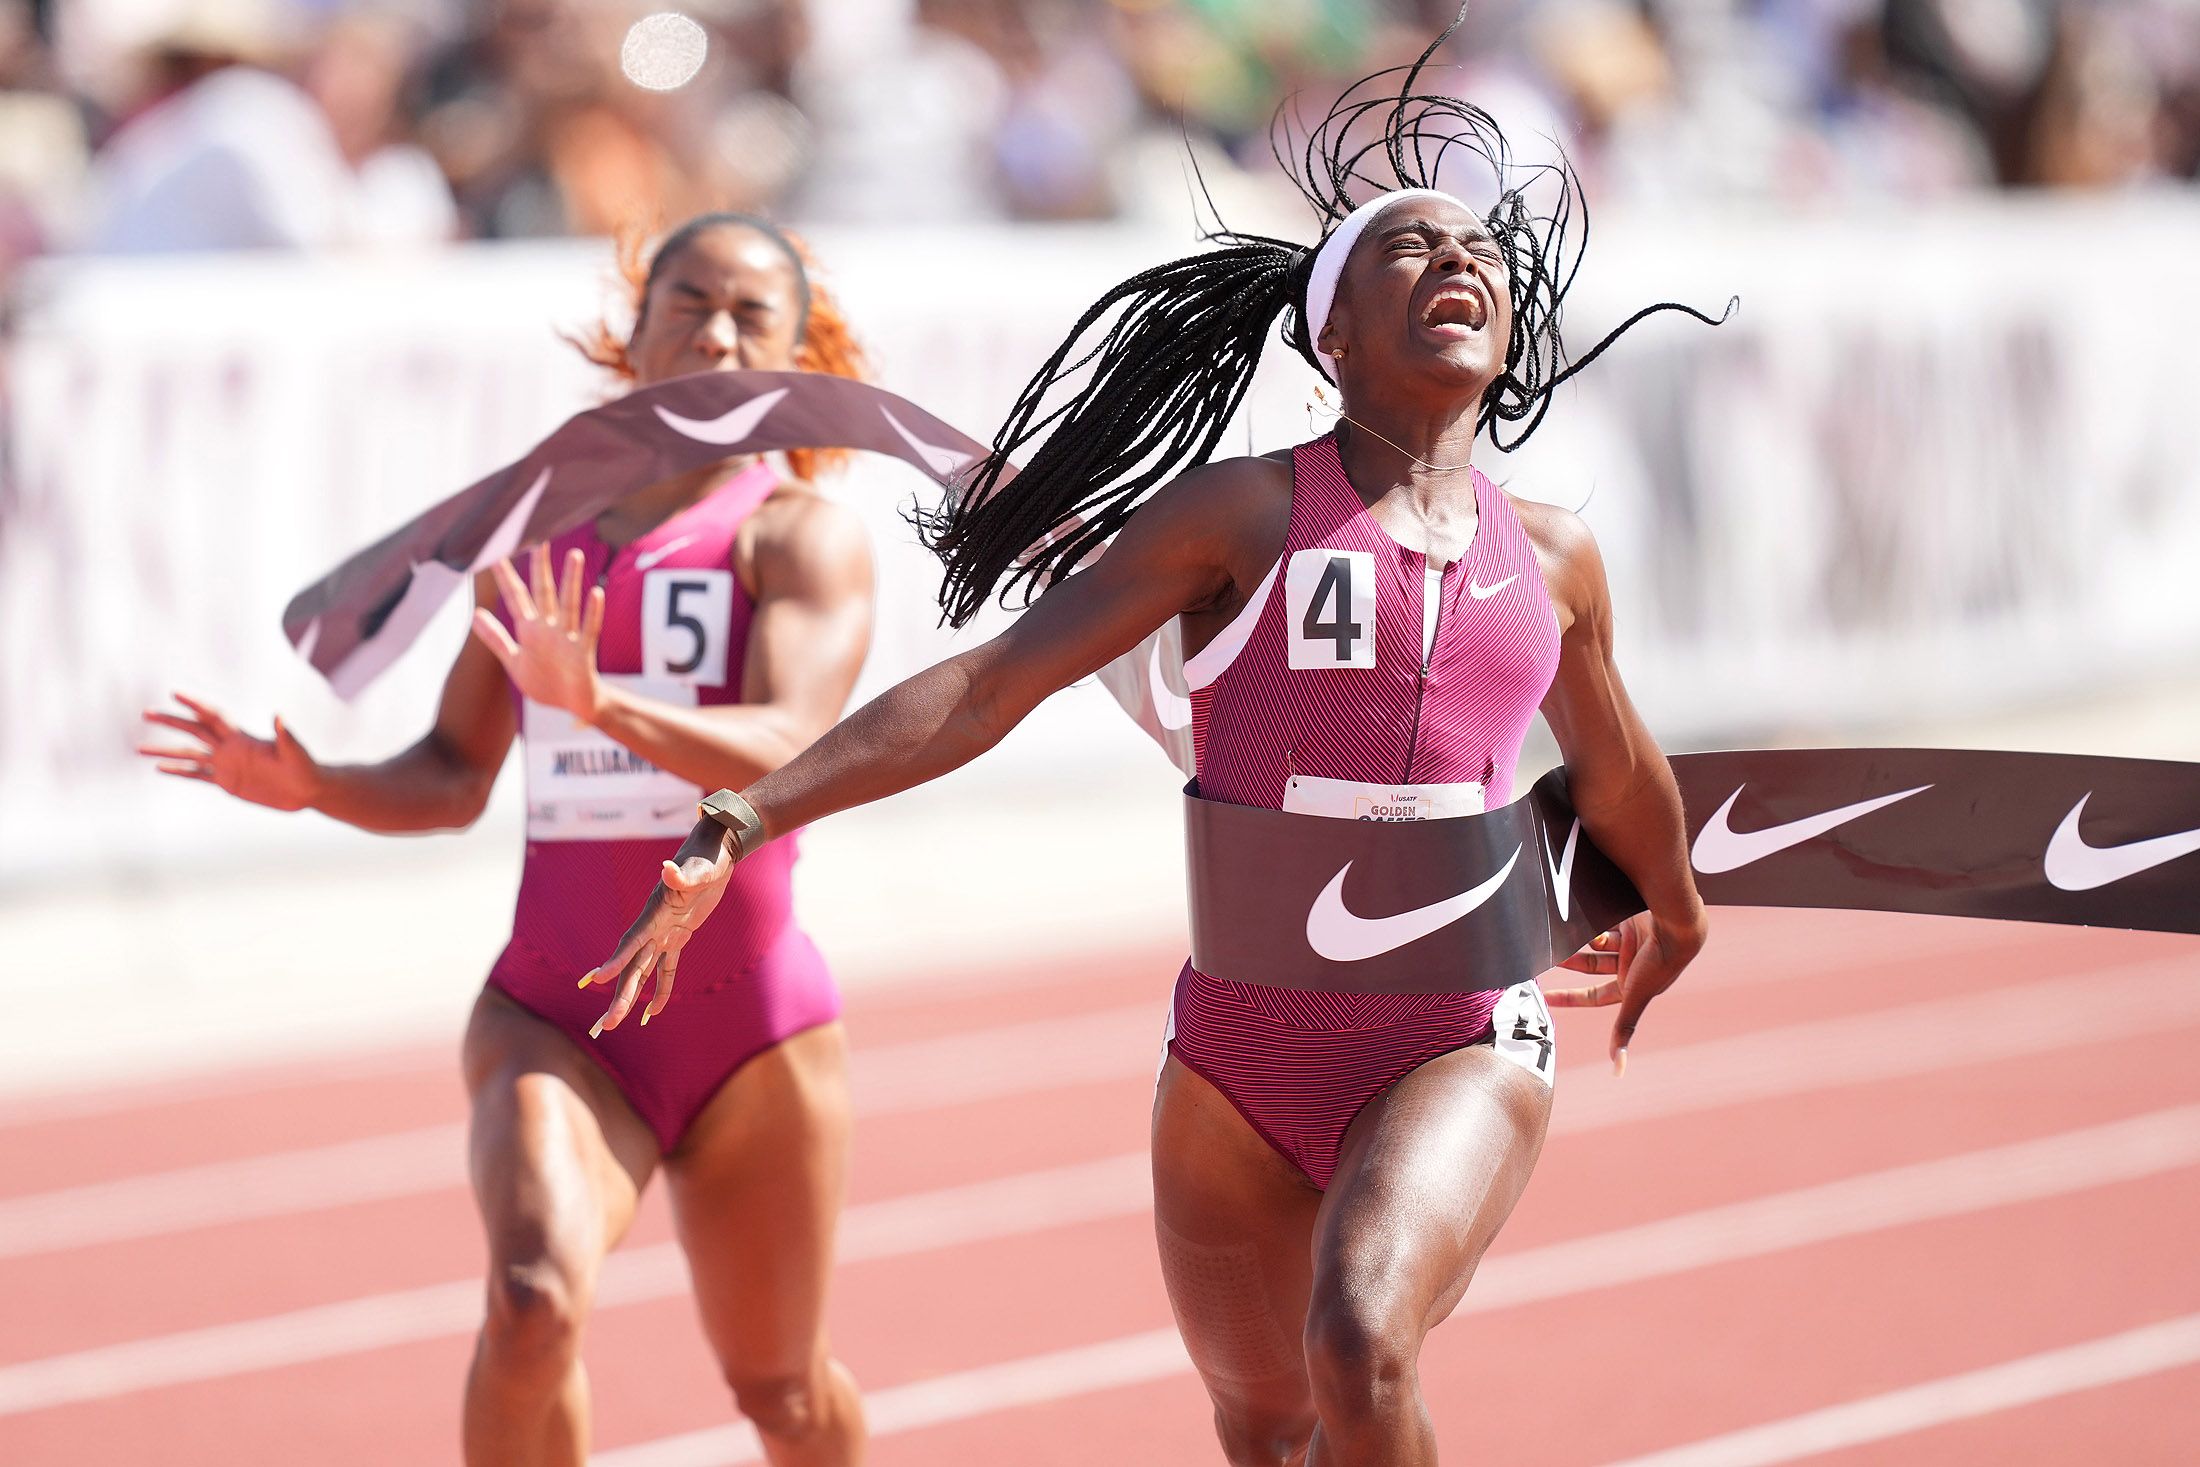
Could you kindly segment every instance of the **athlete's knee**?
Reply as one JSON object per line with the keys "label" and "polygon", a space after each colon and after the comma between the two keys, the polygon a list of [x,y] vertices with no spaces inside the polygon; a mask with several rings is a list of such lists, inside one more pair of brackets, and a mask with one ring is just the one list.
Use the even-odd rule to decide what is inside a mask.
{"label": "athlete's knee", "polygon": [[799,1441],[815,1435],[825,1424],[829,1407],[824,1368],[803,1373],[755,1374],[729,1370],[727,1378],[739,1410],[763,1436],[784,1442]]}
{"label": "athlete's knee", "polygon": [[1311,1437],[1315,1422],[1312,1412],[1303,1406],[1283,1410],[1256,1405],[1217,1402],[1215,1413],[1216,1432],[1226,1460],[1233,1467],[1280,1467],[1298,1461]]}
{"label": "athlete's knee", "polygon": [[489,1277],[488,1304],[484,1332],[492,1357],[517,1368],[562,1367],[577,1355],[586,1310],[585,1291],[574,1272],[551,1258],[538,1257],[495,1262]]}
{"label": "athlete's knee", "polygon": [[1324,1420],[1351,1420],[1381,1413],[1412,1392],[1420,1335],[1411,1313],[1379,1290],[1325,1288],[1318,1284],[1310,1307],[1305,1338],[1307,1367],[1316,1400]]}

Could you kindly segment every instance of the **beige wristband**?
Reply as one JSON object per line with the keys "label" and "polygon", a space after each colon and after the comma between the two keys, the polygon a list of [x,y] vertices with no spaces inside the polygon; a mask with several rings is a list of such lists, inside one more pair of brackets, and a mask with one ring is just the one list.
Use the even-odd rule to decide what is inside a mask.
{"label": "beige wristband", "polygon": [[762,822],[753,806],[740,794],[730,789],[721,789],[703,799],[698,806],[699,814],[718,823],[732,833],[734,851],[736,860],[750,853],[765,841]]}

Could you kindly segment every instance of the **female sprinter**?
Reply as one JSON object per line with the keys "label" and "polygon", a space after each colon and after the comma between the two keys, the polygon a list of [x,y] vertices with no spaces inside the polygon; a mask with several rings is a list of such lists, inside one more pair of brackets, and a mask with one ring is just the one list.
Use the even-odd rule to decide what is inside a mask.
{"label": "female sprinter", "polygon": [[[1356,793],[1467,814],[1507,801],[1524,732],[1539,706],[1560,741],[1580,819],[1646,897],[1649,909],[1568,965],[1614,976],[1558,1002],[1618,1005],[1616,1064],[1650,999],[1670,985],[1706,939],[1673,779],[1617,678],[1607,584],[1592,536],[1571,513],[1511,498],[1468,465],[1480,427],[1539,419],[1560,371],[1556,315],[1575,262],[1564,255],[1579,186],[1562,165],[1538,171],[1559,196],[1546,218],[1531,218],[1492,120],[1456,100],[1412,96],[1425,53],[1393,96],[1343,103],[1307,140],[1302,185],[1331,225],[1315,251],[1250,236],[1125,281],[1088,314],[1022,397],[973,491],[930,526],[948,570],[942,604],[961,621],[998,586],[1068,568],[1119,529],[1099,560],[1050,586],[1009,631],[894,688],[727,804],[738,830],[700,821],[626,937],[591,977],[617,984],[606,1022],[616,1024],[773,835],[946,773],[987,749],[1044,697],[1104,665],[1177,616],[1189,654],[1200,794],[1209,799],[1350,815]],[[1424,1334],[1455,1307],[1534,1167],[1550,1111],[1549,1025],[1533,983],[1506,992],[1318,993],[1216,980],[1187,966],[1179,977],[1152,1127],[1156,1222],[1162,1269],[1230,1462],[1402,1467],[1436,1460],[1415,1366]],[[1337,431],[1283,453],[1206,464],[1155,488],[1214,447],[1279,316],[1294,347],[1338,382],[1345,403]],[[1448,142],[1481,157],[1502,190],[1489,215],[1420,186],[1351,207],[1345,191],[1371,156],[1402,184],[1431,182]],[[1020,475],[1001,483],[1004,463],[1051,425]],[[1358,124],[1382,133],[1362,151],[1345,141]]]}
{"label": "female sprinter", "polygon": [[[651,1173],[663,1168],[705,1329],[736,1400],[777,1464],[851,1464],[863,1456],[864,1426],[854,1382],[829,1353],[822,1316],[851,1128],[838,993],[816,949],[790,917],[791,847],[744,866],[725,898],[726,917],[694,946],[680,1025],[590,1036],[597,1007],[573,976],[608,949],[657,880],[663,838],[687,830],[698,785],[747,784],[785,763],[839,716],[867,650],[873,603],[868,541],[858,519],[756,459],[731,460],[647,487],[535,554],[526,579],[506,564],[479,579],[475,631],[450,672],[433,730],[397,758],[364,767],[318,765],[278,718],[272,742],[242,734],[201,701],[147,717],[193,739],[194,747],[145,748],[164,770],[280,810],[311,808],[372,832],[465,827],[478,817],[516,733],[527,742],[528,841],[512,936],[474,1007],[462,1053],[471,1106],[471,1178],[490,1247],[487,1313],[465,1389],[463,1443],[468,1464],[583,1464],[589,1446],[589,1401],[578,1346],[601,1262],[627,1229]],[[860,376],[861,356],[796,244],[764,220],[724,214],[697,217],[626,269],[637,314],[628,340],[601,331],[582,349],[635,385],[705,370],[800,368]],[[815,455],[788,454],[798,476],[815,472]]]}

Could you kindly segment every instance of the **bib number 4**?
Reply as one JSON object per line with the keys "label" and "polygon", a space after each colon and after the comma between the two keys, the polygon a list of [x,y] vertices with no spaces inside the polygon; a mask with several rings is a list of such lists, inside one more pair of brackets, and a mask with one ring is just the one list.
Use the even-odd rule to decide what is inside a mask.
{"label": "bib number 4", "polygon": [[1375,664],[1376,585],[1372,554],[1364,551],[1347,551],[1316,547],[1294,552],[1286,568],[1285,586],[1289,628],[1288,665],[1293,669],[1372,668]]}

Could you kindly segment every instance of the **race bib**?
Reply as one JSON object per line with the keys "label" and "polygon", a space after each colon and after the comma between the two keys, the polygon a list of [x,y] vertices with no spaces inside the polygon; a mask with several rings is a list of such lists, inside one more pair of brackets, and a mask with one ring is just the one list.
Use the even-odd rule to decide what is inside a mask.
{"label": "race bib", "polygon": [[[656,766],[596,729],[578,722],[563,710],[526,700],[523,707],[528,809],[527,836],[530,841],[558,841],[681,838],[694,826],[699,788]],[[689,707],[698,705],[693,683],[643,675],[602,674],[604,681],[645,697]]]}
{"label": "race bib", "polygon": [[1503,991],[1492,1014],[1493,1044],[1498,1054],[1540,1077],[1548,1086],[1555,1080],[1555,1034],[1549,1012],[1537,982],[1530,980]]}
{"label": "race bib", "polygon": [[1309,547],[1292,553],[1285,570],[1287,664],[1292,670],[1367,669],[1375,666],[1375,628],[1377,589],[1372,553]]}
{"label": "race bib", "polygon": [[1433,784],[1382,784],[1295,775],[1287,779],[1283,805],[1284,811],[1333,818],[1379,821],[1406,821],[1455,818],[1485,813],[1485,789],[1480,782]]}

